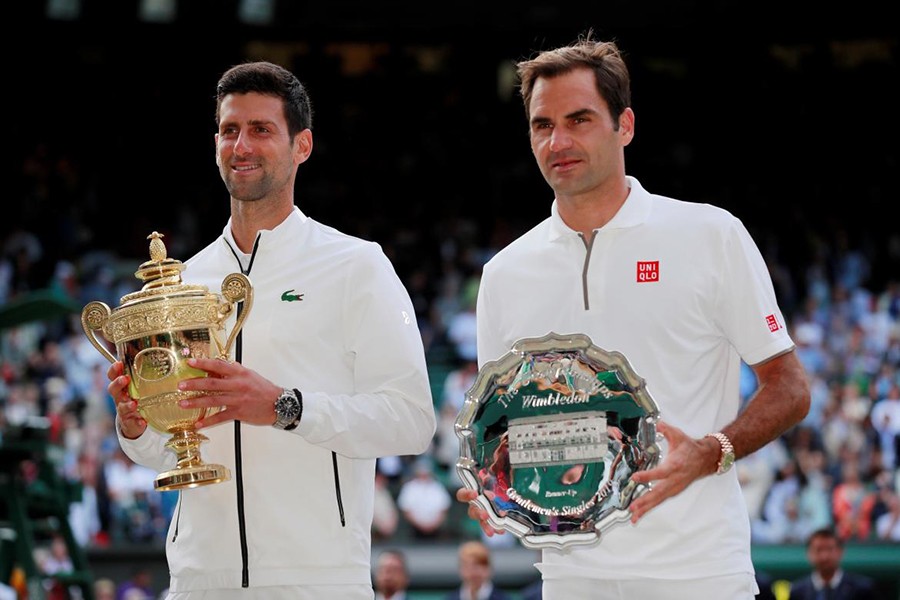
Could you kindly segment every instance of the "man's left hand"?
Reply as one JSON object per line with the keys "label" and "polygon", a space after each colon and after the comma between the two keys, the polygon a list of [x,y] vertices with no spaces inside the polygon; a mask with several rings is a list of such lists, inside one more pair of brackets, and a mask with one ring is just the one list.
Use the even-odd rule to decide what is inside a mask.
{"label": "man's left hand", "polygon": [[651,469],[634,473],[631,477],[632,482],[646,484],[653,482],[651,489],[632,502],[629,507],[632,523],[637,523],[642,516],[665,500],[680,493],[695,480],[714,473],[720,451],[719,443],[713,438],[693,439],[678,428],[660,421],[657,425],[657,431],[665,437],[668,444],[668,452],[659,465]]}
{"label": "man's left hand", "polygon": [[197,391],[209,394],[180,401],[181,408],[223,407],[225,409],[196,422],[197,429],[235,420],[256,425],[271,425],[275,422],[274,402],[280,395],[283,389],[255,372],[238,363],[217,359],[192,358],[187,361],[190,366],[208,372],[208,377],[187,379],[179,383],[179,391]]}

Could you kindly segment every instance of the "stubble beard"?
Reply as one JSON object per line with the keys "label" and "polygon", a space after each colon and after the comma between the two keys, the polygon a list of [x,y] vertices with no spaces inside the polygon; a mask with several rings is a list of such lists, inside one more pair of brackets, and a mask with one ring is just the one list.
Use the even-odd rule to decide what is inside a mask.
{"label": "stubble beard", "polygon": [[261,200],[267,196],[273,187],[273,182],[270,175],[264,175],[259,181],[238,183],[232,173],[226,171],[222,173],[223,181],[231,197],[236,200],[244,202],[253,202]]}
{"label": "stubble beard", "polygon": [[582,163],[581,167],[585,169],[582,173],[577,175],[573,173],[559,174],[554,173],[552,167],[547,167],[543,172],[545,180],[554,192],[556,198],[563,198],[567,197],[572,198],[586,194],[598,188],[602,184],[603,178],[601,173],[591,170],[588,165]]}

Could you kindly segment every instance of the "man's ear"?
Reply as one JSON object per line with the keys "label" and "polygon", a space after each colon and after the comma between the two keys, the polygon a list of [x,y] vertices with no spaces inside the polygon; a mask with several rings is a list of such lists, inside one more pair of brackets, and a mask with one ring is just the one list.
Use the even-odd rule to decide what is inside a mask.
{"label": "man's ear", "polygon": [[635,133],[635,115],[633,111],[630,107],[626,107],[623,111],[619,118],[619,133],[623,142],[622,146],[626,146],[633,140]]}
{"label": "man's ear", "polygon": [[298,165],[306,161],[311,154],[313,147],[313,137],[310,129],[304,129],[295,136],[294,141],[294,153],[295,161]]}

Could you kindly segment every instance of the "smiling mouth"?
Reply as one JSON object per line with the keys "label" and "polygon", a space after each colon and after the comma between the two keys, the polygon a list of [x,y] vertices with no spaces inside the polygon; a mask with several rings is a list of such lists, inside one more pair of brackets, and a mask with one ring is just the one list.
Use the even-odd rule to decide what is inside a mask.
{"label": "smiling mouth", "polygon": [[251,165],[246,165],[232,166],[232,170],[236,172],[246,172],[258,169],[261,165],[255,164]]}

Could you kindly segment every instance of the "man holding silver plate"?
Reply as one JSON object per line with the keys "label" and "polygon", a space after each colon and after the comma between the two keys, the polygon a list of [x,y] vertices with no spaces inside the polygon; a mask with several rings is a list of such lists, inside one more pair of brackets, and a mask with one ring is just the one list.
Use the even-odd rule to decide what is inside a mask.
{"label": "man holding silver plate", "polygon": [[[752,599],[757,591],[751,558],[749,519],[732,462],[761,448],[804,418],[809,406],[809,390],[761,254],[741,221],[723,209],[654,195],[625,173],[624,150],[636,133],[628,70],[616,45],[586,36],[569,46],[547,51],[517,64],[533,155],[555,196],[549,217],[498,253],[484,268],[477,304],[479,375],[455,424],[460,441],[459,472],[465,486],[456,493],[488,535],[510,531],[527,546],[540,548],[544,600],[661,598],[677,600],[704,598]],[[754,397],[742,408],[738,385],[742,360],[752,367],[760,383]]]}

